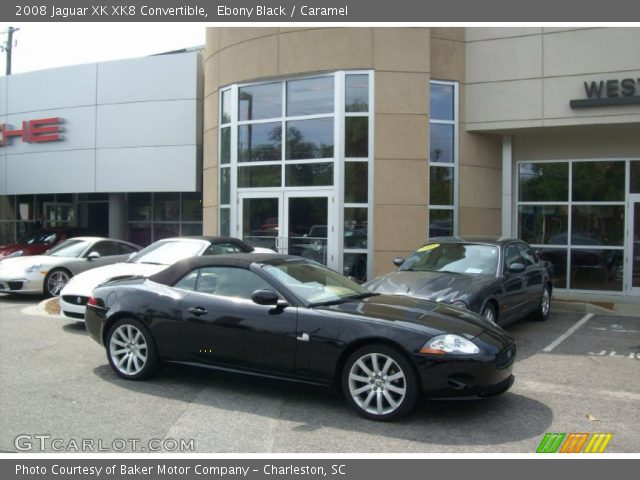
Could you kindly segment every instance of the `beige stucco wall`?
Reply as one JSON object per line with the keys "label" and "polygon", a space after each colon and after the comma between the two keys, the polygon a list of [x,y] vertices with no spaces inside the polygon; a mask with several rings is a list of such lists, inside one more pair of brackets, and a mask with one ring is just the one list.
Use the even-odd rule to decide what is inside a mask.
{"label": "beige stucco wall", "polygon": [[586,98],[583,82],[640,77],[640,28],[466,28],[467,129],[471,131],[494,130],[512,130],[521,128],[550,127],[574,125],[634,123],[640,122],[640,106],[606,107],[570,109],[569,100]]}
{"label": "beige stucco wall", "polygon": [[464,114],[465,70],[465,29],[458,28],[208,28],[205,54],[204,171],[204,233],[215,234],[217,230],[217,166],[218,89],[230,84],[260,79],[343,69],[375,69],[374,224],[374,275],[394,269],[391,258],[411,252],[427,238],[428,186],[429,79],[461,81],[461,96],[459,226],[461,234],[498,234],[500,222],[500,137],[467,133]]}

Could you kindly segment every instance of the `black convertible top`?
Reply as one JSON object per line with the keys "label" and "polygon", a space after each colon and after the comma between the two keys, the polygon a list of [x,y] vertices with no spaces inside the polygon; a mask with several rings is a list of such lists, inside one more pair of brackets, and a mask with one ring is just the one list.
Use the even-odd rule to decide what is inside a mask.
{"label": "black convertible top", "polygon": [[187,258],[179,261],[167,268],[149,277],[150,281],[169,286],[174,284],[192,270],[205,267],[226,266],[245,268],[249,268],[252,263],[277,264],[288,261],[306,261],[299,257],[286,255],[265,253],[253,253],[249,254],[235,253],[210,256],[200,256]]}

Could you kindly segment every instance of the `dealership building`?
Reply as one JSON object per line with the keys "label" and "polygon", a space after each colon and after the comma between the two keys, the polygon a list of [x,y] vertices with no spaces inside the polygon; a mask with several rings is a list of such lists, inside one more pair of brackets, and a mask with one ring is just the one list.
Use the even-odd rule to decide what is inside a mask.
{"label": "dealership building", "polygon": [[62,220],[71,209],[76,226],[100,228],[102,233],[144,243],[173,234],[203,233],[230,235],[282,252],[307,256],[362,280],[393,269],[392,258],[405,255],[432,237],[451,235],[517,236],[532,244],[554,267],[556,288],[571,294],[640,295],[640,28],[288,28],[207,28],[204,50],[0,77],[0,114],[4,143],[0,148],[0,227],[4,238],[17,235],[42,214],[48,222]]}

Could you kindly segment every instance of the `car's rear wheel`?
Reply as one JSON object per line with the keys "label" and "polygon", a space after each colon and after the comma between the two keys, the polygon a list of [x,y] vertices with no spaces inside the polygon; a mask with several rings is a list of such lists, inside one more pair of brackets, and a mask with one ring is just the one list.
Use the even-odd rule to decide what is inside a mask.
{"label": "car's rear wheel", "polygon": [[496,309],[493,303],[491,302],[487,302],[487,303],[483,308],[481,314],[486,320],[488,320],[493,323],[496,323],[497,319],[497,314]]}
{"label": "car's rear wheel", "polygon": [[134,380],[142,379],[154,374],[158,367],[158,360],[154,340],[146,327],[138,320],[125,318],[118,321],[111,327],[107,336],[106,345],[108,360],[113,370],[122,378]]}
{"label": "car's rear wheel", "polygon": [[345,364],[342,374],[342,389],[348,401],[359,414],[366,418],[381,421],[395,420],[409,413],[415,405],[418,395],[418,387],[419,383],[414,369],[406,357],[397,350],[388,346],[375,344],[362,347],[351,354]]}
{"label": "car's rear wheel", "polygon": [[43,292],[46,297],[51,297],[58,296],[63,288],[64,288],[69,281],[72,276],[70,272],[64,269],[58,268],[59,269],[54,269],[49,272],[48,273],[45,278],[43,288]]}
{"label": "car's rear wheel", "polygon": [[551,292],[549,286],[545,284],[543,290],[538,308],[534,314],[534,319],[538,321],[545,321],[549,318],[551,305]]}

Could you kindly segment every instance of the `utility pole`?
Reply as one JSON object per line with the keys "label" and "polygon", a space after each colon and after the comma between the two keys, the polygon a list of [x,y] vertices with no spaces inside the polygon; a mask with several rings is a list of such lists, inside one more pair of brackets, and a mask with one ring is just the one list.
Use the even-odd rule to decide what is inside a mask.
{"label": "utility pole", "polygon": [[13,38],[13,34],[19,30],[19,28],[9,27],[5,33],[7,34],[7,40],[3,46],[0,49],[6,51],[6,76],[11,75],[12,56],[12,52],[14,45]]}

